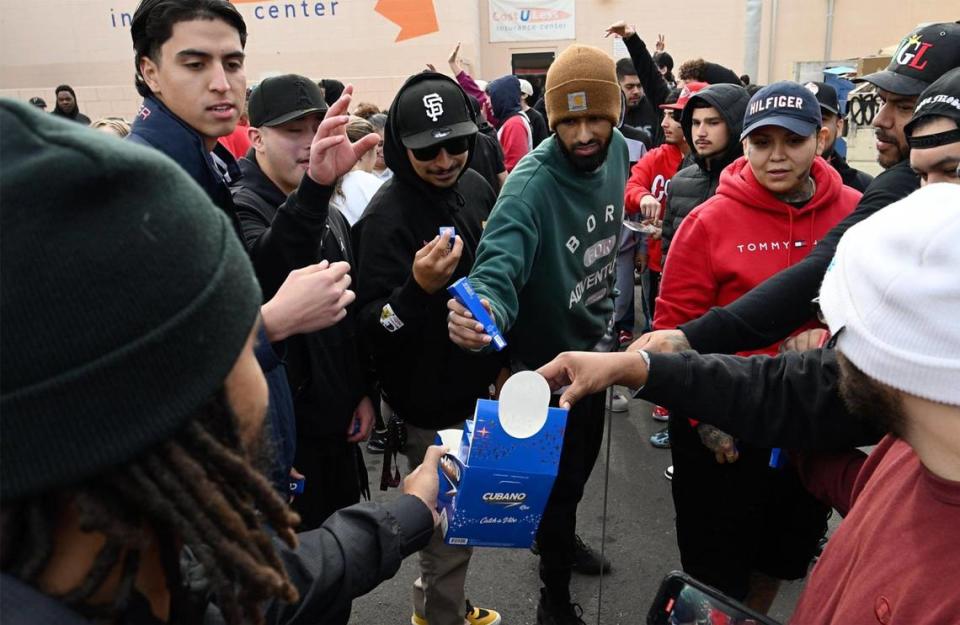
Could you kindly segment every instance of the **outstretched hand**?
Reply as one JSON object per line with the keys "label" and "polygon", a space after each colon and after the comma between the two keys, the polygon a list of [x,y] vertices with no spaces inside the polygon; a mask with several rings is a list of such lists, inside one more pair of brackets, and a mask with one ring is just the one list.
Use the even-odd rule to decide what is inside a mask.
{"label": "outstretched hand", "polygon": [[665,330],[655,330],[644,334],[629,346],[628,350],[632,351],[641,349],[650,352],[674,353],[692,349],[684,333],[678,329],[669,329]]}
{"label": "outstretched hand", "polygon": [[614,35],[626,39],[632,36],[636,33],[635,27],[627,24],[624,20],[616,22],[608,27],[605,32],[605,38]]}
{"label": "outstretched hand", "polygon": [[437,511],[437,500],[439,489],[439,483],[438,464],[441,457],[448,451],[445,447],[433,445],[427,448],[422,464],[412,471],[403,481],[402,493],[417,496],[432,513],[435,527],[439,522],[439,515]]}
{"label": "outstretched hand", "polygon": [[347,84],[342,95],[329,109],[319,126],[311,145],[308,175],[316,183],[327,186],[333,185],[339,177],[349,172],[363,155],[376,147],[380,140],[378,134],[370,133],[356,142],[351,142],[346,133],[346,126],[349,121],[348,108],[352,98],[353,86]]}
{"label": "outstretched hand", "polygon": [[553,391],[566,387],[559,400],[560,407],[568,409],[578,401],[591,394],[602,391],[614,384],[624,384],[631,387],[639,387],[645,384],[648,371],[645,361],[641,355],[635,352],[600,353],[596,352],[564,352],[542,367],[538,371],[547,381]]}

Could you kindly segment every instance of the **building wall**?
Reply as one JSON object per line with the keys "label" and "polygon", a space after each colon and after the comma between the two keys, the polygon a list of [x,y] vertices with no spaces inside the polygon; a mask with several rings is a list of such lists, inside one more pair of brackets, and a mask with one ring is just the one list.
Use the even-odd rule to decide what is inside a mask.
{"label": "building wall", "polygon": [[[571,40],[524,43],[489,43],[488,0],[433,0],[440,31],[397,42],[399,27],[374,11],[379,0],[325,0],[323,17],[314,16],[317,0],[235,0],[249,28],[247,76],[251,83],[273,74],[295,72],[315,78],[332,77],[356,84],[357,98],[386,106],[406,77],[432,63],[445,72],[447,55],[458,40],[463,42],[462,55],[469,69],[478,77],[493,78],[511,71],[511,55],[520,52],[560,52]],[[139,99],[132,85],[133,66],[132,47],[124,16],[133,13],[139,0],[0,0],[0,96],[25,100],[40,94],[53,107],[55,85],[68,82],[76,89],[81,108],[91,119],[107,115],[134,116]],[[671,3],[634,0],[576,0],[577,41],[601,47],[613,54],[613,40],[603,38],[604,29],[615,20],[627,19],[651,47],[658,33],[666,34],[667,47],[678,64],[688,58],[703,57],[741,72],[744,60],[744,0],[687,0]],[[957,19],[955,0],[835,0],[832,58],[843,59],[867,55],[895,43],[917,23]],[[794,62],[822,60],[825,44],[827,0],[764,0],[757,83],[793,77]],[[403,0],[410,8],[425,0]]]}

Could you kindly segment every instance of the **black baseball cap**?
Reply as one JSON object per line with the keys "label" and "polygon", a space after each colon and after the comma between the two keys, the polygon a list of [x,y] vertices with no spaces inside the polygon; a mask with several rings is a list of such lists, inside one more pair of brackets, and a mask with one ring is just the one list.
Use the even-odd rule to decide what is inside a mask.
{"label": "black baseball cap", "polygon": [[837,91],[833,86],[823,82],[818,82],[812,81],[804,84],[805,88],[814,94],[822,110],[824,110],[835,115],[839,115],[839,103]]}
{"label": "black baseball cap", "polygon": [[29,103],[34,106],[40,108],[46,108],[47,104],[43,98],[37,96],[30,98]]}
{"label": "black baseball cap", "polygon": [[450,79],[439,75],[435,78],[427,78],[414,83],[401,92],[397,104],[397,120],[399,133],[402,144],[408,149],[419,149],[429,147],[453,139],[477,134],[478,129],[464,91]]}
{"label": "black baseball cap", "polygon": [[811,136],[822,124],[822,119],[819,102],[811,91],[798,83],[791,81],[779,81],[761,89],[751,97],[746,110],[744,120],[744,129],[740,137],[741,141],[757,128],[765,126],[779,126],[802,136]]}
{"label": "black baseball cap", "polygon": [[[916,105],[912,119],[905,127],[905,133],[908,138],[912,136],[912,131],[920,120],[930,117],[939,116],[955,120],[960,127],[960,66],[946,73],[926,89],[921,95]],[[952,131],[956,135],[958,131]]]}
{"label": "black baseball cap", "polygon": [[300,75],[288,74],[265,79],[253,89],[248,101],[248,114],[251,127],[270,127],[280,125],[300,118],[312,113],[325,113],[328,108],[320,88],[314,81]]}
{"label": "black baseball cap", "polygon": [[886,91],[900,95],[918,95],[947,71],[960,65],[960,22],[946,22],[925,26],[917,29],[905,37],[898,46],[887,68],[860,78],[854,82],[866,81]]}

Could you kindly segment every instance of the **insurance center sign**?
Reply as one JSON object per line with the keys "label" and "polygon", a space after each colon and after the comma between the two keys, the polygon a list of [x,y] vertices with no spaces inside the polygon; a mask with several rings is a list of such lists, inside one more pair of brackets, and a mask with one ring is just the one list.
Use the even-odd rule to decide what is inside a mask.
{"label": "insurance center sign", "polygon": [[515,42],[571,39],[575,39],[575,0],[489,0],[489,16],[490,42]]}

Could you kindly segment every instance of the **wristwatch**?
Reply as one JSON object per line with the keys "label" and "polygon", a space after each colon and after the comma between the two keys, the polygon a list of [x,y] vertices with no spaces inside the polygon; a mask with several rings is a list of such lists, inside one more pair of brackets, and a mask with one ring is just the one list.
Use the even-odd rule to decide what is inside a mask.
{"label": "wristwatch", "polygon": [[[637,349],[636,352],[641,355],[646,365],[647,369],[647,379],[649,378],[650,368],[651,370],[650,361],[650,357],[647,351],[643,349]],[[633,390],[634,395],[640,391],[645,387],[645,384],[631,390]]]}
{"label": "wristwatch", "polygon": [[647,367],[648,373],[649,375],[650,365],[650,357],[647,351],[643,349],[638,349],[637,352],[641,355],[644,360]]}

